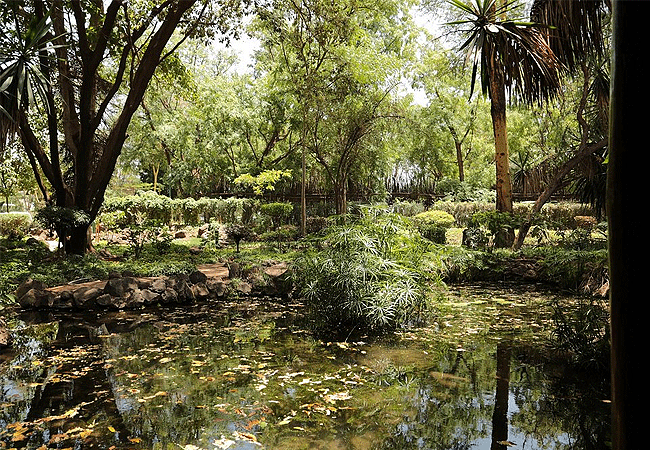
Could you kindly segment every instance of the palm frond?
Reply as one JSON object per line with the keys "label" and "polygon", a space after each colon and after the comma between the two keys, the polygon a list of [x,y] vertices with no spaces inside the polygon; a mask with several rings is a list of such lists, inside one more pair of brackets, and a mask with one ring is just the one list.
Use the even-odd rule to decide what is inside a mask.
{"label": "palm frond", "polygon": [[560,76],[565,67],[555,55],[545,38],[547,26],[538,24],[518,18],[506,17],[519,9],[520,3],[508,0],[501,5],[496,5],[495,0],[474,0],[474,3],[464,3],[458,0],[449,1],[467,15],[466,19],[452,23],[469,25],[468,35],[460,49],[466,51],[466,63],[472,66],[472,75],[470,95],[473,95],[475,84],[480,76],[484,94],[489,84],[489,62],[494,59],[503,72],[506,85],[514,97],[530,103],[550,98],[560,91]]}
{"label": "palm frond", "polygon": [[576,68],[578,61],[586,55],[595,54],[601,57],[605,52],[605,44],[603,34],[603,26],[607,11],[611,9],[611,0],[535,0],[531,8],[531,20],[548,25],[545,32],[550,48],[565,65],[572,70]]}

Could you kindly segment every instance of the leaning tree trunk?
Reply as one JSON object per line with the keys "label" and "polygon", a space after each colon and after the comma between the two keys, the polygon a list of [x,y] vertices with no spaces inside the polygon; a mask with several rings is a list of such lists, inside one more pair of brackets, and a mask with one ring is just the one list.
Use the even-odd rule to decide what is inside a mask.
{"label": "leaning tree trunk", "polygon": [[534,216],[540,212],[542,208],[559,188],[564,177],[584,159],[595,152],[604,148],[607,143],[607,138],[595,144],[585,146],[568,161],[557,171],[553,178],[548,184],[546,188],[539,196],[520,227],[514,247],[515,250],[519,250],[523,245],[525,239],[532,225]]}

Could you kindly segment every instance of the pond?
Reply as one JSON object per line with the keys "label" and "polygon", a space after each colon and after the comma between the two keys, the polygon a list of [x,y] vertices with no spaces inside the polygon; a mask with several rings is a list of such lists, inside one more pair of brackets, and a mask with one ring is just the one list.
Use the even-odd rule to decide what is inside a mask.
{"label": "pond", "polygon": [[[245,450],[262,449],[369,449],[378,450],[417,449],[606,449],[609,432],[609,388],[606,376],[577,371],[564,354],[549,351],[545,343],[550,324],[550,303],[558,297],[532,289],[452,288],[434,324],[377,339],[355,337],[343,342],[318,339],[311,334],[300,303],[258,297],[202,304],[189,308],[74,314],[20,313],[11,321],[21,329],[14,349],[3,354],[0,363],[0,448],[10,448]],[[558,300],[571,305],[571,297]]]}

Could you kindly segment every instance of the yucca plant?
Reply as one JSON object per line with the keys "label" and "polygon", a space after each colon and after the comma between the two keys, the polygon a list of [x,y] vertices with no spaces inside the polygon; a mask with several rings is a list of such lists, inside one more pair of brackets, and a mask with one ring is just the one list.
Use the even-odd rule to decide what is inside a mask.
{"label": "yucca plant", "polygon": [[489,94],[495,141],[496,183],[496,207],[498,211],[512,212],[512,184],[509,168],[509,154],[507,136],[506,106],[509,92],[511,99],[516,98],[528,102],[533,102],[549,98],[557,94],[561,87],[560,78],[565,67],[549,46],[546,34],[539,31],[547,27],[513,16],[522,7],[519,2],[504,0],[476,0],[465,2],[458,0],[449,0],[464,17],[449,24],[461,27],[466,34],[466,39],[460,48],[467,51],[467,61],[472,67],[471,93],[479,76],[484,93]]}
{"label": "yucca plant", "polygon": [[16,21],[16,26],[3,32],[0,45],[0,144],[4,144],[7,136],[17,129],[17,124],[20,113],[27,113],[30,108],[40,103],[44,107],[49,109],[48,92],[50,88],[50,80],[42,68],[42,60],[54,58],[52,51],[56,46],[52,44],[53,40],[50,35],[51,23],[47,15],[41,19],[33,19],[23,33],[17,22],[17,13],[14,9],[13,14]]}

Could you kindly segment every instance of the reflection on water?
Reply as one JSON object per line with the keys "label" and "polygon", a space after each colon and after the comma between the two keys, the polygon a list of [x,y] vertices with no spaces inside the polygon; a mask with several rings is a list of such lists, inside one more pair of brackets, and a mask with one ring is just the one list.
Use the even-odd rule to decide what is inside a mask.
{"label": "reflection on water", "polygon": [[507,449],[607,449],[609,412],[606,380],[584,379],[567,365],[565,357],[547,352],[540,343],[532,343],[513,330],[543,329],[545,325],[537,303],[526,321],[505,326],[506,317],[522,317],[526,314],[513,314],[522,298],[508,300],[508,293],[490,293],[491,300],[462,299],[464,309],[486,310],[502,323],[468,327],[459,333],[447,333],[458,325],[449,309],[433,327],[395,335],[380,341],[360,337],[352,342],[327,342],[311,336],[299,305],[278,304],[269,299],[199,305],[194,308],[84,315],[41,316],[24,313],[15,319],[21,328],[16,350],[0,359],[0,444],[5,448],[226,449]]}

